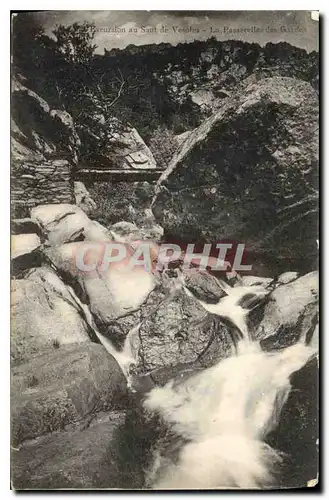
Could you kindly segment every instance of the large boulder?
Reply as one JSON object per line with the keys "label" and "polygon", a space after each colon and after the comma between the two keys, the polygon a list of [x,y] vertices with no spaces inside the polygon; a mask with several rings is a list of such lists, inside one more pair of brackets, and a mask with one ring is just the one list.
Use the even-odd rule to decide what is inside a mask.
{"label": "large boulder", "polygon": [[141,137],[136,129],[130,126],[125,126],[116,119],[106,120],[104,115],[87,116],[83,126],[80,126],[80,133],[82,145],[81,167],[88,170],[89,167],[94,168],[119,169],[156,169],[156,163],[152,153]]}
{"label": "large boulder", "polygon": [[125,404],[126,390],[126,380],[119,366],[112,356],[107,353],[103,346],[93,343],[86,344],[73,344],[60,347],[33,357],[26,363],[13,367],[11,380],[12,402],[12,437],[15,444],[26,440],[64,428],[69,424],[76,423],[94,417],[97,413]]}
{"label": "large boulder", "polygon": [[12,319],[11,332],[11,359],[14,364],[28,361],[34,354],[50,349],[55,349],[59,346],[72,343],[82,343],[90,341],[89,327],[80,309],[64,284],[52,269],[45,267],[41,267],[30,271],[23,279],[16,279],[12,281],[11,292],[11,315]]}
{"label": "large boulder", "polygon": [[25,234],[11,235],[11,270],[12,276],[19,274],[27,269],[40,266],[42,261],[40,237],[34,233],[29,233]]}
{"label": "large boulder", "polygon": [[59,245],[70,242],[83,240],[92,241],[107,241],[113,239],[108,230],[96,221],[91,221],[84,211],[76,205],[68,204],[48,204],[46,205],[38,205],[31,210],[31,217],[41,228],[44,237],[50,245]]}
{"label": "large boulder", "polygon": [[[156,288],[150,295],[141,309],[141,323],[139,329],[139,347],[136,371],[139,375],[149,374],[154,382],[163,384],[176,375],[193,372],[206,367],[211,366],[218,361],[231,355],[234,351],[231,333],[228,327],[222,323],[219,317],[208,313],[194,296],[186,293],[175,278],[170,278]],[[207,280],[201,272],[199,279],[193,274],[194,278],[187,279],[188,285],[196,294],[213,301],[216,296],[218,301],[222,291],[211,279]]]}
{"label": "large boulder", "polygon": [[296,280],[298,277],[298,273],[294,271],[288,271],[284,273],[283,273],[278,277],[277,281],[277,285],[286,284]]}
{"label": "large boulder", "polygon": [[[133,248],[128,245],[120,244],[120,248],[126,249],[126,256],[116,262],[108,263],[106,259],[107,251],[106,242],[91,243],[85,242],[76,242],[46,249],[44,253],[47,260],[52,265],[68,284],[72,286],[81,301],[88,305],[97,326],[102,332],[110,337],[114,335],[114,341],[118,331],[115,321],[122,320],[121,324],[125,331],[120,337],[125,336],[131,327],[136,326],[136,317],[131,315],[138,311],[156,285],[157,279],[152,270],[148,270],[141,266],[130,266],[130,260],[134,252]],[[88,270],[84,265],[93,267],[96,269]],[[83,257],[83,270],[81,266],[81,256]]]}
{"label": "large boulder", "polygon": [[122,152],[121,145],[118,160],[121,156],[124,160],[122,163],[121,168],[139,169],[156,169],[156,163],[152,153],[146,145],[141,137],[135,128],[128,128],[122,135],[118,135],[114,138],[119,139],[122,144],[124,148]]}
{"label": "large boulder", "polygon": [[225,291],[222,288],[216,278],[206,271],[201,270],[194,268],[184,270],[184,281],[185,285],[193,294],[197,299],[205,301],[209,303],[217,303],[220,299],[226,295]]}
{"label": "large boulder", "polygon": [[142,238],[142,234],[139,228],[134,223],[123,221],[121,221],[114,224],[110,227],[111,234],[116,241],[124,241],[129,242],[139,240]]}
{"label": "large boulder", "polygon": [[34,92],[26,87],[18,80],[14,79],[12,86],[11,162],[12,184],[12,203],[14,211],[20,217],[27,217],[29,208],[41,203],[62,203],[73,201],[73,192],[72,171],[76,166],[80,141],[74,126],[72,118],[67,112],[60,110],[52,110],[47,102]]}
{"label": "large boulder", "polygon": [[41,229],[37,222],[32,220],[31,218],[22,218],[20,219],[12,219],[11,222],[11,234],[15,235],[24,234],[37,234],[39,237],[41,234]]}
{"label": "large boulder", "polygon": [[116,431],[124,423],[125,411],[111,411],[84,429],[76,428],[55,432],[32,442],[26,442],[18,447],[12,447],[11,453],[12,461],[12,486],[15,490],[36,489],[52,490],[57,489],[88,489],[111,488],[118,482],[118,471],[115,460],[111,459],[109,452],[116,438]]}
{"label": "large boulder", "polygon": [[318,361],[316,358],[311,360],[303,367],[292,375],[290,379],[292,388],[281,413],[277,428],[268,436],[267,441],[274,449],[282,453],[283,462],[278,475],[280,488],[299,488],[316,485],[319,479],[319,451],[318,447],[319,431],[319,372]]}
{"label": "large boulder", "polygon": [[273,278],[260,277],[258,276],[246,275],[248,276],[243,276],[240,281],[235,284],[235,286],[257,286],[262,285],[266,288],[270,286],[273,282]]}
{"label": "large boulder", "polygon": [[150,210],[145,210],[145,219],[143,225],[139,228],[134,223],[123,221],[118,222],[114,224],[110,227],[110,233],[115,241],[130,242],[134,242],[142,240],[151,240],[160,241],[163,236],[163,228],[155,223],[153,216],[149,214]]}
{"label": "large boulder", "polygon": [[32,252],[39,248],[41,243],[38,235],[33,233],[28,233],[26,234],[12,235],[11,240],[11,258],[14,259]]}
{"label": "large boulder", "polygon": [[222,106],[218,112],[206,120],[187,137],[158,181],[152,206],[155,217],[164,228],[165,232],[178,239],[214,242],[225,239],[246,243],[246,251],[275,258],[304,259],[306,255],[313,259],[316,254],[318,166],[318,95],[309,83],[289,77],[274,77],[260,80],[247,80]]}
{"label": "large boulder", "polygon": [[289,283],[280,285],[268,295],[268,300],[261,312],[262,318],[254,329],[254,335],[261,343],[263,349],[270,350],[289,346],[293,344],[299,339],[310,343],[318,321],[319,279],[318,272],[315,271],[307,274]]}

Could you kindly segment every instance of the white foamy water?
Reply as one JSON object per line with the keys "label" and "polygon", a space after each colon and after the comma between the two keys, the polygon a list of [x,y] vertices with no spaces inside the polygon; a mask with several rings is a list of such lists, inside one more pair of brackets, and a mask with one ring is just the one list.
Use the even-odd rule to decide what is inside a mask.
{"label": "white foamy water", "polygon": [[[262,286],[252,286],[231,287],[219,279],[218,281],[222,288],[227,294],[226,296],[219,300],[218,304],[209,303],[199,300],[199,303],[209,312],[217,315],[223,318],[228,319],[238,328],[244,338],[248,338],[247,318],[251,309],[248,309],[241,307],[240,302],[246,295],[253,295],[257,301],[264,299],[269,292]],[[194,295],[184,286],[185,292],[190,296]]]}
{"label": "white foamy water", "polygon": [[249,340],[246,318],[249,311],[239,307],[240,299],[246,294],[254,293],[261,299],[267,292],[263,287],[240,287],[226,290],[229,295],[220,300],[218,304],[209,304],[199,301],[208,311],[228,319],[239,328],[244,337],[238,344],[236,355],[229,358],[179,384],[169,382],[165,387],[152,389],[145,402],[146,409],[159,413],[174,431],[188,440],[187,444],[183,445],[175,462],[161,455],[160,451],[155,452],[153,464],[148,473],[148,486],[153,489],[205,489],[209,488],[250,489],[275,487],[274,473],[281,461],[280,454],[268,446],[264,441],[269,432],[277,426],[281,412],[291,389],[289,378],[316,354],[316,350],[301,342],[278,352],[264,353],[261,349],[259,343]]}
{"label": "white foamy water", "polygon": [[[226,359],[181,383],[168,382],[165,386],[152,389],[144,402],[146,409],[159,413],[172,430],[187,440],[174,460],[162,455],[160,450],[154,451],[153,464],[147,474],[146,486],[152,489],[254,489],[275,487],[274,474],[281,461],[280,454],[268,446],[264,441],[269,432],[277,426],[282,409],[289,395],[291,388],[289,379],[292,374],[304,366],[307,361],[316,355],[317,349],[301,342],[278,352],[264,353],[258,343],[250,340],[247,327],[247,317],[250,310],[240,307],[241,299],[251,294],[258,299],[264,298],[268,291],[262,287],[242,287],[232,288],[222,283],[227,295],[216,304],[199,303],[209,312],[230,320],[240,331],[243,337],[237,345],[236,355]],[[118,350],[111,341],[97,330],[88,306],[81,302],[71,287],[67,287],[76,303],[81,309],[87,322],[105,348],[118,362],[130,386],[129,367],[136,362],[139,346],[139,324],[129,331],[122,349]],[[185,288],[187,295],[193,294]]]}
{"label": "white foamy water", "polygon": [[109,354],[111,354],[116,360],[123,372],[127,380],[128,386],[129,388],[131,383],[129,372],[130,365],[136,364],[136,362],[139,344],[139,337],[138,335],[140,324],[137,325],[128,332],[122,349],[117,349],[110,339],[101,333],[96,326],[91,313],[87,305],[82,302],[71,287],[67,285],[67,288],[73,299],[77,304],[82,312],[85,320],[88,325]]}
{"label": "white foamy water", "polygon": [[178,463],[169,464],[156,457],[157,466],[150,473],[153,489],[205,488],[244,488],[253,489],[270,487],[273,480],[272,474],[280,460],[280,455],[264,442],[265,436],[278,425],[281,411],[291,389],[289,378],[291,374],[298,370],[315,354],[315,350],[302,344],[298,344],[276,353],[265,353],[261,351],[258,344],[242,341],[237,355],[225,360],[197,375],[180,385],[174,386],[171,382],[162,388],[153,389],[149,394],[145,404],[148,409],[159,412],[167,423],[179,434],[191,441],[180,450]]}

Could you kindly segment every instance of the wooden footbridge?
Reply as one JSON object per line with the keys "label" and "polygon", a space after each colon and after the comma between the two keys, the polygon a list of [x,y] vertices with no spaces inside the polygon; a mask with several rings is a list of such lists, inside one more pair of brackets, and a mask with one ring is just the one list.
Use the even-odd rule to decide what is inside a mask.
{"label": "wooden footbridge", "polygon": [[107,181],[115,183],[116,182],[128,182],[145,181],[152,182],[157,181],[160,176],[163,172],[163,170],[157,169],[122,169],[82,168],[78,168],[75,172],[74,179],[89,182],[103,182]]}

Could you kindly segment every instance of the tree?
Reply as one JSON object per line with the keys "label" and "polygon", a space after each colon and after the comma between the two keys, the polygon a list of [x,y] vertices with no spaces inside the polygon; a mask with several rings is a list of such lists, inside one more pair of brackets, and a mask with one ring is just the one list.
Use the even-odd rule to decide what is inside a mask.
{"label": "tree", "polygon": [[12,14],[12,57],[14,70],[32,72],[39,67],[42,62],[45,58],[44,47],[43,42],[46,37],[42,26],[31,14],[27,13]]}
{"label": "tree", "polygon": [[[93,81],[90,87],[85,86],[81,95],[84,98],[89,102],[97,113],[104,115],[105,120],[104,125],[111,121],[111,109],[116,103],[122,94],[126,82],[120,70],[118,70],[118,75],[114,76],[114,80],[117,84],[117,90],[115,95],[107,88],[105,93],[104,85],[102,88],[102,82],[104,77],[104,73],[99,81]],[[81,109],[81,114],[85,113],[85,108]]]}
{"label": "tree", "polygon": [[66,62],[76,64],[89,64],[98,45],[92,43],[94,38],[96,29],[94,24],[85,21],[83,24],[75,23],[69,26],[57,25],[53,32],[56,39],[56,45],[58,50],[63,56]]}
{"label": "tree", "polygon": [[119,68],[111,78],[105,78],[105,73],[94,72],[93,61],[94,53],[97,46],[93,41],[96,29],[94,24],[84,22],[83,24],[75,23],[69,26],[58,25],[53,32],[56,43],[56,50],[62,57],[65,63],[61,69],[60,74],[54,75],[55,87],[59,96],[65,101],[67,110],[72,114],[75,120],[83,126],[86,117],[101,113],[105,118],[105,123],[101,124],[103,130],[112,117],[112,108],[121,96],[126,82]]}
{"label": "tree", "polygon": [[28,16],[19,14],[13,21],[13,46],[14,72],[20,73],[27,79],[26,84],[46,100],[53,108],[65,110],[71,114],[75,122],[77,130],[80,136],[85,138],[84,145],[85,153],[92,154],[104,148],[109,142],[109,138],[123,131],[124,127],[119,121],[115,119],[113,109],[119,100],[125,89],[127,83],[120,68],[113,68],[110,72],[105,68],[96,66],[94,54],[97,45],[93,43],[96,30],[95,25],[87,22],[77,23],[67,26],[57,24],[52,37],[47,36],[32,14]]}

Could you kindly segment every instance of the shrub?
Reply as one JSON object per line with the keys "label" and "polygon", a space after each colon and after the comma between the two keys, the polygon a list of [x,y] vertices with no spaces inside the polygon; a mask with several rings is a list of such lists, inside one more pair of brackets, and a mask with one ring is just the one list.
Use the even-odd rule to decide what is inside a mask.
{"label": "shrub", "polygon": [[135,223],[138,226],[143,224],[145,217],[145,209],[149,207],[151,202],[154,190],[154,184],[146,182],[119,182],[112,184],[108,182],[96,182],[92,185],[88,185],[88,190],[93,199],[96,200],[97,207],[92,217],[104,226],[108,227],[117,222],[123,221]]}
{"label": "shrub", "polygon": [[157,167],[160,168],[165,169],[168,165],[170,161],[178,147],[179,144],[173,132],[164,127],[158,127],[154,132],[149,142],[149,147],[152,152],[155,159],[157,163]]}

